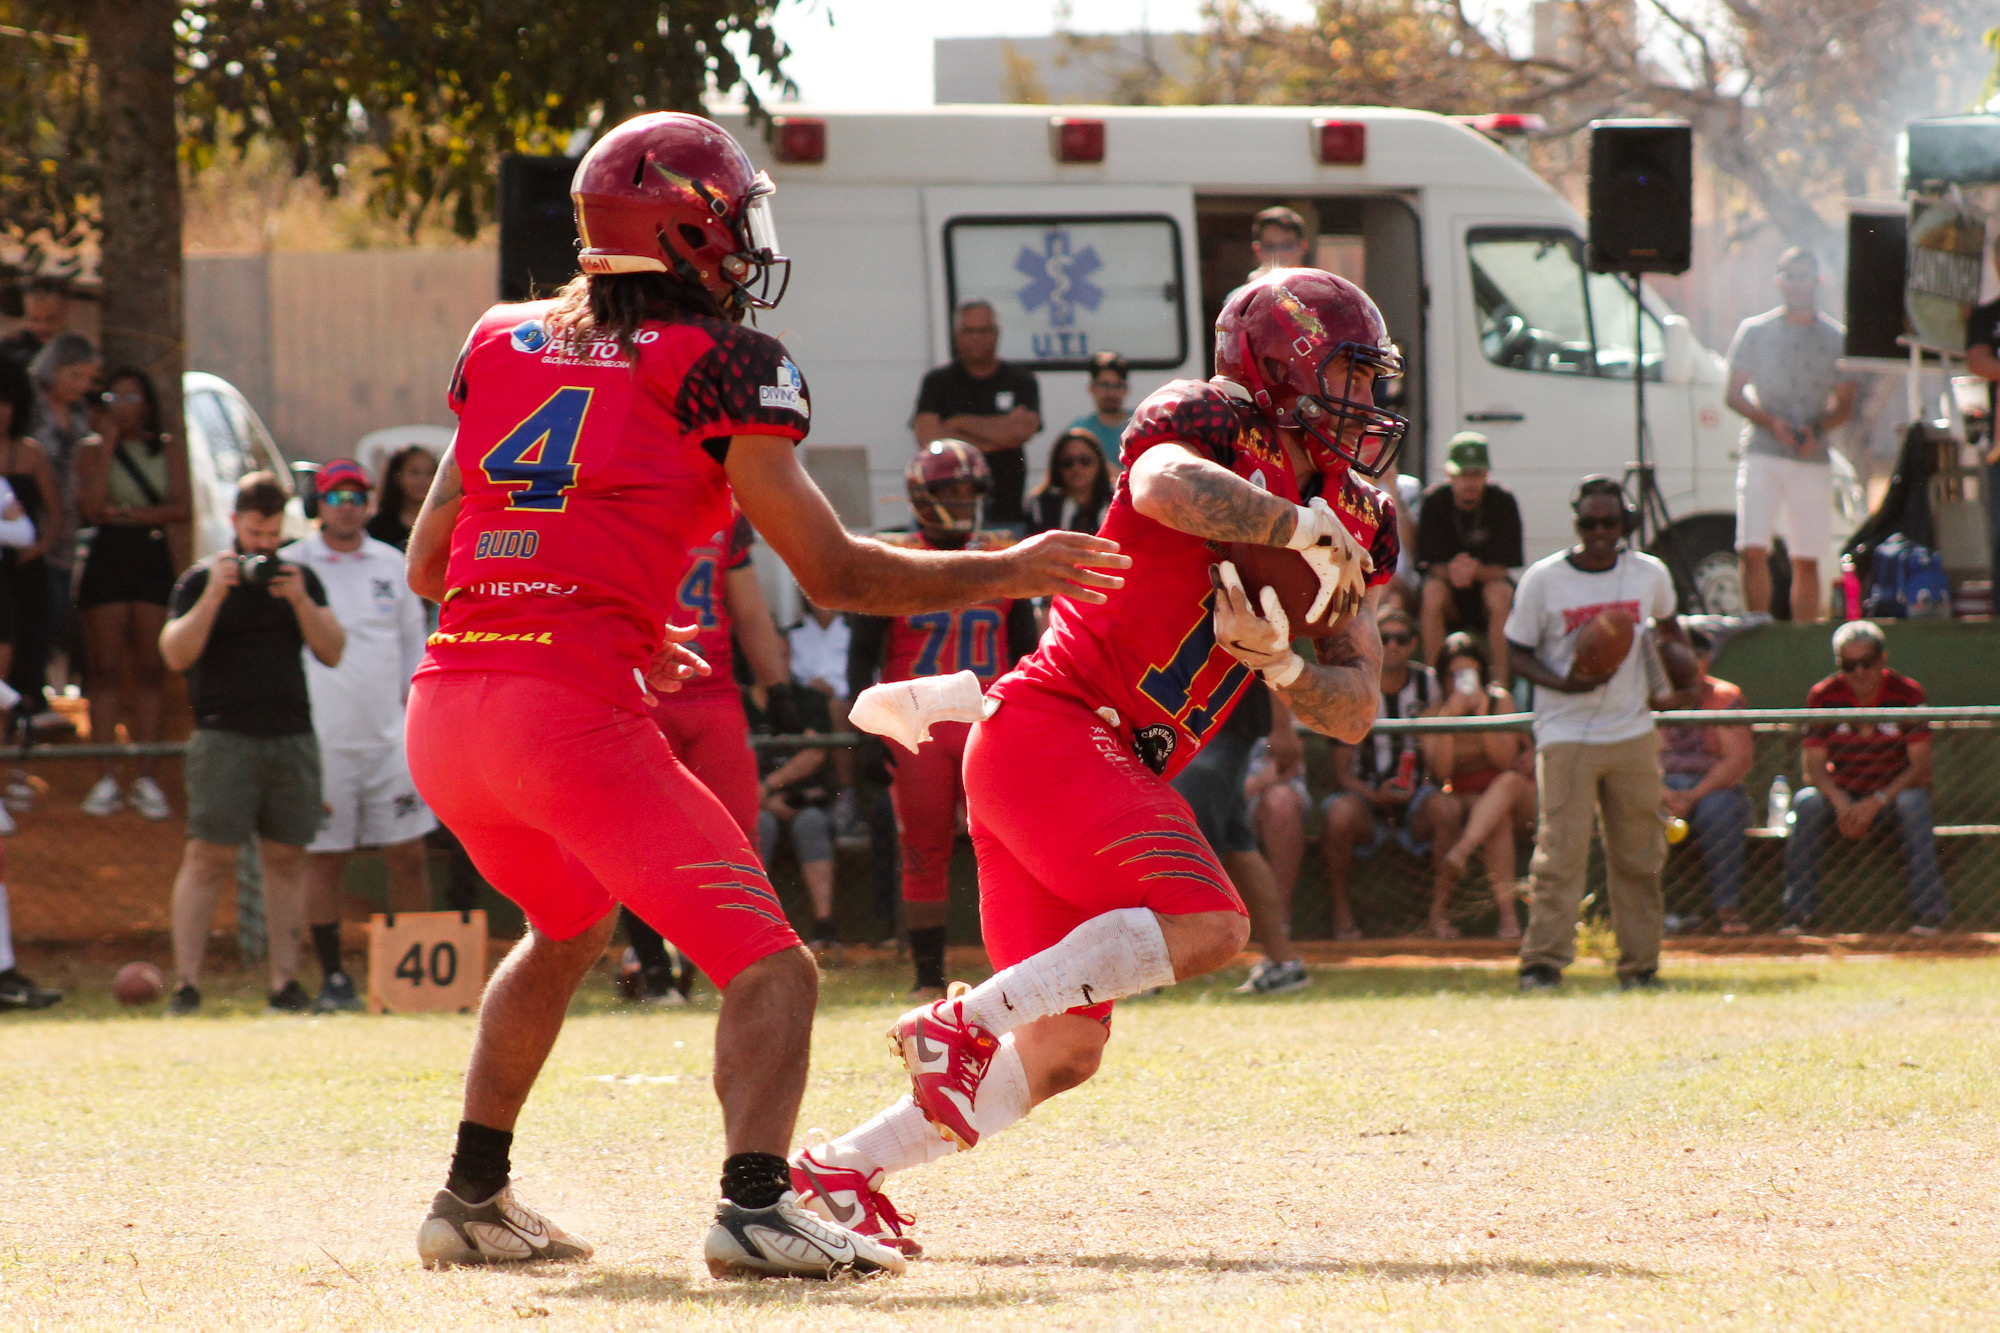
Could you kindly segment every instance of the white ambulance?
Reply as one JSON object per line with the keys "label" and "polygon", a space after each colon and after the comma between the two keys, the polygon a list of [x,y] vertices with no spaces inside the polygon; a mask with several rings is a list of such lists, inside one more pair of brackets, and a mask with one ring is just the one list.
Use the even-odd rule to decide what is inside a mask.
{"label": "white ambulance", "polygon": [[[1001,355],[1038,371],[1045,430],[1029,448],[1030,486],[1041,476],[1054,434],[1089,409],[1083,367],[1091,352],[1117,350],[1134,366],[1132,403],[1168,379],[1209,375],[1210,327],[1224,297],[1251,269],[1249,222],[1259,209],[1284,203],[1308,219],[1310,263],[1358,280],[1380,305],[1410,367],[1392,405],[1413,422],[1400,470],[1438,481],[1446,442],[1462,428],[1490,437],[1494,478],[1520,499],[1530,561],[1573,540],[1566,500],[1580,475],[1622,472],[1635,451],[1634,363],[1644,365],[1652,460],[1695,581],[1712,611],[1741,609],[1731,542],[1740,420],[1723,406],[1726,366],[1655,293],[1645,293],[1643,347],[1635,357],[1633,296],[1627,279],[1585,271],[1582,218],[1544,181],[1479,130],[1430,113],[1384,108],[947,106],[899,114],[788,109],[769,138],[736,115],[721,118],[776,181],[779,237],[794,266],[789,294],[761,325],[784,336],[811,384],[814,420],[807,462],[851,525],[905,522],[900,475],[914,445],[909,425],[923,373],[950,358],[951,310],[973,296],[992,302],[1002,330]],[[1841,540],[1859,519],[1859,490],[1842,461],[1834,532]]]}

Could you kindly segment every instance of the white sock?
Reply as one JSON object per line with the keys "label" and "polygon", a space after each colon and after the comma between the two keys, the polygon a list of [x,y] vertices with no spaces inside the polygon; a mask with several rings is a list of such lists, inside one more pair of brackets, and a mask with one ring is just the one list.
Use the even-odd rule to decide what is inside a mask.
{"label": "white sock", "polygon": [[1028,1022],[1074,1008],[1110,1001],[1175,982],[1170,953],[1156,915],[1146,908],[1127,908],[1105,913],[1083,923],[1055,945],[995,974],[962,998],[968,1015],[993,1034],[1001,1035]]}
{"label": "white sock", "polygon": [[[881,1175],[924,1165],[955,1152],[956,1146],[942,1136],[907,1095],[890,1108],[833,1141],[816,1157],[828,1165],[863,1171],[877,1185]],[[972,1119],[982,1141],[1026,1117],[1030,1109],[1030,1096],[1024,1064],[1010,1036],[1003,1041],[977,1091]]]}
{"label": "white sock", "polygon": [[848,718],[858,729],[895,740],[913,753],[929,736],[930,724],[941,721],[979,722],[986,713],[979,678],[969,670],[948,675],[921,677],[869,686],[856,697]]}
{"label": "white sock", "polygon": [[14,968],[17,960],[13,946],[11,930],[11,912],[5,883],[0,881],[0,973]]}

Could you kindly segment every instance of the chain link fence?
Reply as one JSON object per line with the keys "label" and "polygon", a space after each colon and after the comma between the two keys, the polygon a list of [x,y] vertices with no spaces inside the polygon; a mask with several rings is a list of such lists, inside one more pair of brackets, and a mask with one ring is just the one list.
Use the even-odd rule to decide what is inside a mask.
{"label": "chain link fence", "polygon": [[[1749,728],[1751,764],[1742,782],[1697,805],[1669,849],[1661,881],[1669,934],[1718,942],[1788,932],[1818,936],[1915,934],[2000,931],[2000,708],[1698,711],[1658,714],[1661,725]],[[1884,809],[1862,838],[1847,837],[1806,793],[1802,743],[1807,727],[1841,723],[1858,726],[1927,724],[1934,772],[1930,785]],[[1426,848],[1419,855],[1390,837],[1372,857],[1355,861],[1347,879],[1356,924],[1364,938],[1426,934],[1436,865]],[[1324,827],[1308,823],[1310,845],[1294,899],[1294,932],[1304,940],[1333,933],[1325,891]],[[1494,936],[1500,924],[1488,871],[1477,858],[1449,890],[1450,925],[1467,937]],[[1379,722],[1378,734],[1530,730],[1531,714],[1477,719],[1410,719]],[[1314,814],[1333,791],[1331,746],[1312,744],[1308,769]],[[1526,894],[1534,829],[1517,828],[1515,873],[1521,894]],[[1588,889],[1603,903],[1605,876],[1601,843],[1592,844]]]}

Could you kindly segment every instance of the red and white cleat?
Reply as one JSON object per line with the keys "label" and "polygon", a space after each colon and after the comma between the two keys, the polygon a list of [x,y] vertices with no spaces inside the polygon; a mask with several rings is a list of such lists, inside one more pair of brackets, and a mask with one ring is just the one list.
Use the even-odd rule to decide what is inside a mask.
{"label": "red and white cleat", "polygon": [[870,1175],[856,1169],[829,1165],[818,1159],[810,1148],[801,1150],[790,1162],[791,1183],[799,1205],[820,1217],[912,1258],[921,1257],[924,1248],[916,1239],[905,1235],[903,1228],[914,1219],[898,1211],[887,1197],[873,1186],[883,1178],[880,1171]]}
{"label": "red and white cleat", "polygon": [[971,1117],[977,1090],[999,1048],[999,1039],[965,1015],[961,996],[970,988],[955,982],[942,1000],[907,1011],[890,1030],[890,1041],[912,1076],[914,1102],[944,1138],[957,1143],[962,1150],[975,1147],[980,1137]]}

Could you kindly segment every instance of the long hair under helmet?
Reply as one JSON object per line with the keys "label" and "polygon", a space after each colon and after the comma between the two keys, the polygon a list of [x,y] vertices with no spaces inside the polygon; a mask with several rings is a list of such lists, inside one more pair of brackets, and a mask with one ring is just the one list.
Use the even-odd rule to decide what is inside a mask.
{"label": "long hair under helmet", "polygon": [[[1403,374],[1404,363],[1373,300],[1352,282],[1316,268],[1271,269],[1230,294],[1215,324],[1215,374],[1241,385],[1275,425],[1301,430],[1308,451],[1323,471],[1334,474],[1351,467],[1372,478],[1391,468],[1408,428],[1407,418],[1376,405],[1366,389],[1354,397],[1357,367],[1372,367],[1377,382]],[[1324,379],[1333,361],[1344,356],[1349,359],[1343,385],[1330,387]],[[1278,390],[1296,394],[1294,402],[1281,405]],[[1372,460],[1365,455],[1368,440],[1378,441]]]}
{"label": "long hair under helmet", "polygon": [[780,303],[789,281],[789,260],[780,253],[769,201],[776,188],[766,173],[756,171],[740,146],[723,128],[700,116],[658,111],[625,121],[596,142],[578,165],[571,188],[581,246],[579,263],[585,274],[669,273],[706,290],[723,310],[769,309]]}

